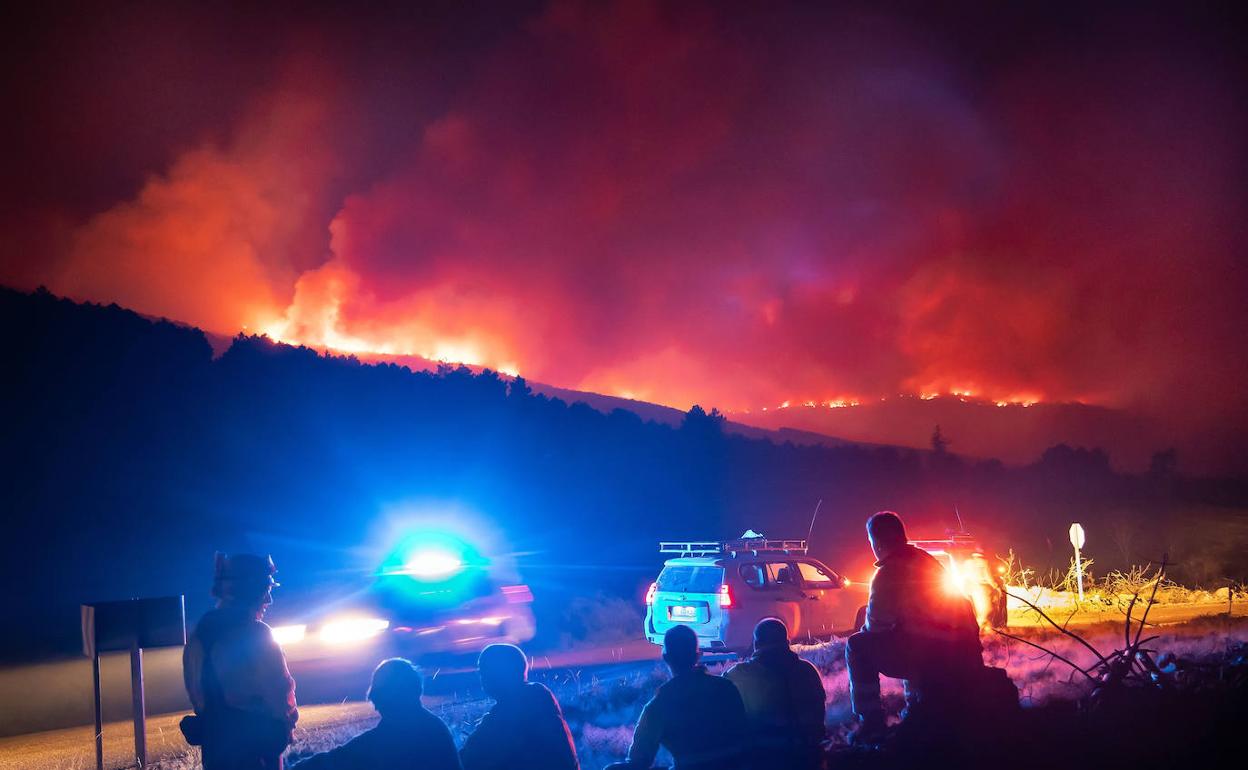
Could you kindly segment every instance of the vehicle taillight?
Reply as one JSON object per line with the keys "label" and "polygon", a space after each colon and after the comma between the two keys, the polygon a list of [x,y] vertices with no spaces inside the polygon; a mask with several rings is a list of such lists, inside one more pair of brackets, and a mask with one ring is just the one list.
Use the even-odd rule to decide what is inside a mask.
{"label": "vehicle taillight", "polygon": [[718,592],[719,604],[721,608],[732,608],[734,604],[733,599],[729,585],[725,583],[721,585]]}
{"label": "vehicle taillight", "polygon": [[648,607],[653,604],[654,598],[657,591],[657,582],[652,582],[647,590],[645,598],[645,603]]}

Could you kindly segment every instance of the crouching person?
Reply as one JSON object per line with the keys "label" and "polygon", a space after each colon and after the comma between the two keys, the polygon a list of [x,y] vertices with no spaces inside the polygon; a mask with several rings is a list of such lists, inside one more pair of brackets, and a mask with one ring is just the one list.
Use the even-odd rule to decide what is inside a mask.
{"label": "crouching person", "polygon": [[291,770],[386,770],[404,767],[419,767],[425,770],[460,770],[461,766],[453,739],[446,725],[436,716],[423,707],[421,700],[423,685],[421,674],[410,661],[399,658],[393,658],[383,662],[375,669],[367,697],[381,717],[377,726],[357,736],[342,746],[300,762]]}
{"label": "crouching person", "polygon": [[908,709],[927,692],[930,697],[936,690],[953,695],[983,669],[977,622],[970,602],[963,596],[945,591],[945,569],[929,554],[909,544],[903,523],[895,513],[886,511],[874,514],[867,522],[868,537],[877,561],[877,572],[872,580],[864,628],[847,639],[846,651],[852,706],[861,724],[853,737],[856,743],[876,744],[884,737],[885,719],[880,692],[880,675],[906,680]]}
{"label": "crouching person", "polygon": [[742,754],[746,717],[741,697],[733,683],[723,678],[709,675],[698,662],[700,653],[695,632],[687,626],[675,626],[667,631],[664,637],[663,659],[671,670],[672,678],[662,685],[643,709],[635,730],[627,761],[609,766],[608,770],[649,770],[661,745],[674,757],[676,770],[737,770],[742,767]]}
{"label": "crouching person", "polygon": [[483,650],[478,661],[479,674],[484,692],[496,702],[464,744],[460,754],[464,770],[580,770],[570,731],[555,696],[543,684],[527,682],[528,660],[518,647],[508,644],[491,644]]}
{"label": "crouching person", "polygon": [[814,770],[823,766],[822,740],[825,736],[826,694],[817,668],[791,651],[787,626],[776,617],[761,620],[754,629],[753,642],[754,652],[750,659],[735,666],[724,675],[738,687],[744,702],[748,724],[747,753],[750,767],[759,770],[767,768],[785,768],[789,770]]}

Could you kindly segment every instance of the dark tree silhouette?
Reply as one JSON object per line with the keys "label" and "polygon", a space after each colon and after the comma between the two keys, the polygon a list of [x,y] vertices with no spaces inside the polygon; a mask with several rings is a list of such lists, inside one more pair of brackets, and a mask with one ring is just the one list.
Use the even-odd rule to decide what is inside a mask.
{"label": "dark tree silhouette", "polygon": [[[0,439],[0,508],[6,513],[5,556],[0,565],[10,621],[0,638],[0,660],[74,651],[78,642],[78,604],[88,600],[185,592],[191,617],[208,603],[207,580],[213,550],[273,551],[283,575],[277,610],[350,592],[380,564],[379,524],[410,505],[479,512],[490,536],[525,557],[520,565],[538,600],[539,632],[558,635],[561,613],[572,597],[604,592],[633,600],[655,574],[657,539],[729,537],[752,527],[776,536],[805,535],[815,500],[824,499],[814,537],[816,554],[855,576],[871,564],[861,529],[865,516],[884,507],[900,510],[916,533],[943,531],[954,504],[995,550],[1015,549],[1032,566],[1045,569],[1067,557],[1044,546],[1046,539],[1062,541],[1073,510],[1090,525],[1127,510],[1140,525],[1132,553],[1160,553],[1172,534],[1227,539],[1223,531],[1196,526],[1188,510],[1243,511],[1248,487],[1236,481],[1176,479],[1167,485],[1114,472],[1102,451],[1054,446],[1034,465],[1015,469],[990,460],[964,466],[937,428],[931,448],[951,464],[927,464],[921,452],[893,447],[794,445],[735,434],[718,411],[692,407],[678,425],[661,425],[620,409],[610,414],[535,393],[525,380],[448,365],[431,372],[319,353],[253,336],[239,336],[218,359],[200,330],[144,318],[115,306],[81,305],[41,292],[31,295],[0,289],[1,402],[11,406]],[[1223,574],[1244,576],[1247,546],[1227,542],[1213,549]],[[571,570],[573,553],[592,558],[593,572]],[[1111,569],[1111,554],[1095,556]]]}

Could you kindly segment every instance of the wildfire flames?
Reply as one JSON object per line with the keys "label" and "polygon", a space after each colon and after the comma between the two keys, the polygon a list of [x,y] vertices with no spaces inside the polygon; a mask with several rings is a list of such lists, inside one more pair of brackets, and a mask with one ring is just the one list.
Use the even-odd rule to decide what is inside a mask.
{"label": "wildfire flames", "polygon": [[[1158,422],[1160,435],[1236,437],[1244,415],[1226,415],[1248,370],[1241,348],[1248,315],[1232,200],[1244,115],[1233,97],[1239,79],[1208,64],[1207,47],[1166,36],[1167,22],[1148,51],[1079,60],[1029,28],[1026,56],[978,55],[982,31],[913,34],[919,19],[850,13],[814,24],[795,8],[761,19],[708,4],[584,3],[567,0],[523,16],[500,16],[471,44],[426,18],[323,18],[311,10],[294,33],[281,24],[203,23],[195,46],[137,46],[123,41],[185,38],[185,23],[117,13],[70,29],[54,24],[31,32],[33,51],[69,52],[41,65],[35,113],[18,126],[29,142],[4,219],[16,242],[0,262],[4,283],[125,306],[230,335],[240,330],[343,352],[469,363],[561,386],[687,407],[695,403],[740,413],[800,409],[851,411],[902,394],[1024,407],[1044,402],[1080,402],[1139,410]],[[222,67],[244,75],[222,92]]]}

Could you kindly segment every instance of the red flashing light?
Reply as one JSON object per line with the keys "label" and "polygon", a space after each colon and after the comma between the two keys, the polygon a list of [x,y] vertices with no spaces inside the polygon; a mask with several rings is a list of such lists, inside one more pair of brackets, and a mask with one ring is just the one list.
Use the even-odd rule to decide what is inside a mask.
{"label": "red flashing light", "polygon": [[730,587],[728,584],[725,583],[720,586],[718,593],[719,603],[720,607],[725,609],[734,607],[734,602]]}
{"label": "red flashing light", "polygon": [[645,604],[650,607],[653,604],[654,598],[657,591],[657,582],[652,582],[648,588],[645,597]]}

